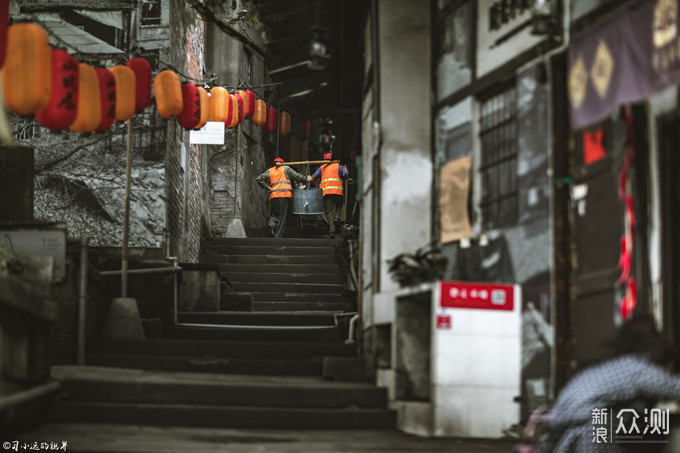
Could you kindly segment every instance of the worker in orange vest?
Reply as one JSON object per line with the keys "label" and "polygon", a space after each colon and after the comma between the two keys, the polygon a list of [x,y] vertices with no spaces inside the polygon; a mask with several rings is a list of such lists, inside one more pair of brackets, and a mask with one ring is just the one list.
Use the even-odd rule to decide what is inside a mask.
{"label": "worker in orange vest", "polygon": [[[343,184],[345,179],[348,179],[349,174],[346,168],[338,163],[327,163],[320,166],[313,175],[308,175],[306,180],[310,182],[317,178],[321,178],[319,186],[322,190],[323,196],[323,207],[326,218],[329,225],[329,233],[331,238],[334,238],[336,233],[336,221],[339,225],[339,216],[342,209],[343,201]],[[332,152],[326,152],[323,156],[324,160],[330,161],[332,156]]]}
{"label": "worker in orange vest", "polygon": [[270,211],[270,217],[268,223],[273,236],[279,238],[283,237],[287,216],[292,200],[293,182],[307,183],[306,177],[289,167],[284,165],[284,160],[278,156],[274,161],[274,165],[269,169],[261,174],[256,178],[256,182],[262,187],[269,191]]}

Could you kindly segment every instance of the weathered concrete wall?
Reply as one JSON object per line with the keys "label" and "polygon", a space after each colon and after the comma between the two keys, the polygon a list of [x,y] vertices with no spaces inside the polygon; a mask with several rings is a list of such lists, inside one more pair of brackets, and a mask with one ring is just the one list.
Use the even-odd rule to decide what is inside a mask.
{"label": "weathered concrete wall", "polygon": [[[212,222],[210,232],[211,236],[225,236],[229,225],[234,218],[241,219],[244,229],[266,225],[267,199],[264,192],[255,182],[255,177],[268,168],[263,147],[263,129],[252,124],[251,120],[245,120],[241,125],[239,156],[238,188],[236,188],[236,159],[237,129],[226,129],[225,146],[209,146],[209,171],[211,210]],[[246,49],[245,45],[237,39],[224,33],[213,24],[208,24],[206,31],[206,71],[209,75],[214,73],[222,84],[229,86],[237,86],[242,81],[246,84],[252,83],[258,95],[264,95],[264,88],[259,88],[265,81],[265,73],[264,60],[258,52]],[[252,81],[244,80],[246,71],[244,63],[246,52],[250,52],[252,56]],[[259,31],[248,34],[254,40],[256,45],[261,47],[262,43]],[[235,196],[238,200],[234,211]]]}
{"label": "weathered concrete wall", "polygon": [[380,206],[381,223],[380,228],[380,292],[398,288],[388,275],[386,261],[401,253],[411,253],[430,242],[431,238],[432,182],[430,90],[431,71],[430,32],[430,11],[420,3],[406,0],[382,0],[379,5],[379,27],[380,67],[385,69],[380,71],[380,117],[382,133],[380,188],[381,197]]}

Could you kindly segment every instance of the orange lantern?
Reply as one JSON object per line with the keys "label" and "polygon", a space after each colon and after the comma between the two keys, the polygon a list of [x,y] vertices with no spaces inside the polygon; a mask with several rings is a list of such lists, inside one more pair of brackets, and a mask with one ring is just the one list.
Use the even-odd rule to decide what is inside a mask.
{"label": "orange lantern", "polygon": [[182,101],[183,107],[181,113],[178,115],[177,120],[181,127],[188,129],[194,129],[199,122],[201,117],[200,109],[201,105],[200,100],[200,96],[197,87],[191,83],[185,83],[181,85],[182,95]]}
{"label": "orange lantern", "polygon": [[162,70],[154,79],[154,87],[157,110],[162,117],[168,119],[174,119],[182,112],[183,104],[181,83],[176,73],[170,70]]}
{"label": "orange lantern", "polygon": [[237,93],[231,95],[232,97],[232,115],[231,122],[228,123],[228,127],[234,127],[241,123],[243,118],[243,110],[244,106],[243,97]]}
{"label": "orange lantern", "polygon": [[291,126],[291,120],[290,115],[289,113],[285,111],[281,113],[279,125],[279,132],[281,136],[287,136],[290,134]]}
{"label": "orange lantern", "polygon": [[217,86],[212,88],[210,92],[209,113],[209,117],[210,121],[221,122],[226,122],[229,114],[229,107],[230,97],[228,90],[223,87]]}
{"label": "orange lantern", "polygon": [[126,65],[117,65],[109,70],[114,75],[116,87],[115,118],[118,121],[126,121],[133,117],[135,109],[135,96],[136,84],[134,71]]}
{"label": "orange lantern", "polygon": [[5,62],[2,74],[3,93],[6,107],[18,115],[32,115],[46,108],[50,102],[52,82],[51,73],[52,59],[47,34],[41,27],[32,23],[16,23],[9,27],[7,34],[7,48]]}
{"label": "orange lantern", "polygon": [[264,127],[266,132],[272,132],[276,131],[278,121],[277,120],[277,109],[270,105],[267,109],[266,121]]}
{"label": "orange lantern", "polygon": [[151,102],[151,81],[152,77],[151,66],[146,59],[139,57],[134,57],[127,62],[126,66],[133,70],[135,77],[135,111],[143,111]]}
{"label": "orange lantern", "polygon": [[248,102],[248,110],[244,113],[244,118],[252,118],[253,114],[254,114],[255,100],[255,94],[253,91],[249,90],[245,90]]}
{"label": "orange lantern", "polygon": [[75,119],[77,111],[79,76],[78,61],[64,49],[54,49],[51,53],[52,66],[51,70],[52,84],[52,93],[49,105],[47,107],[36,114],[36,119],[43,127],[54,130],[66,130]]}
{"label": "orange lantern", "polygon": [[199,94],[200,104],[200,118],[199,122],[195,127],[195,129],[199,129],[204,127],[208,120],[209,112],[210,100],[207,92],[202,86],[196,86]]}
{"label": "orange lantern", "polygon": [[95,130],[100,132],[109,129],[115,120],[116,112],[116,87],[115,78],[112,72],[105,68],[95,68],[95,71],[98,77],[100,94],[101,114],[101,118],[99,124]]}
{"label": "orange lantern", "polygon": [[79,133],[92,132],[99,126],[101,118],[101,102],[98,77],[94,68],[86,63],[79,63],[79,75],[78,104],[77,113],[75,121],[70,125],[69,129]]}
{"label": "orange lantern", "polygon": [[264,100],[260,99],[255,101],[255,106],[253,115],[252,120],[255,125],[259,126],[263,126],[266,121],[266,104]]}
{"label": "orange lantern", "polygon": [[7,43],[7,31],[9,24],[9,0],[0,0],[0,68],[2,68],[5,59]]}

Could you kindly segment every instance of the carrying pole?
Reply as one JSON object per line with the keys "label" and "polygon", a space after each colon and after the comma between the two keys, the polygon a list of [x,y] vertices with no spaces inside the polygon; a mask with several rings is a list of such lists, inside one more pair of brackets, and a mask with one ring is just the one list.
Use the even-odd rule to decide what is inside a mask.
{"label": "carrying pole", "polygon": [[240,153],[240,144],[241,128],[241,124],[239,123],[236,130],[237,136],[236,144],[236,148],[235,179],[234,202],[234,211],[233,218],[236,219],[237,217],[238,192],[239,173]]}

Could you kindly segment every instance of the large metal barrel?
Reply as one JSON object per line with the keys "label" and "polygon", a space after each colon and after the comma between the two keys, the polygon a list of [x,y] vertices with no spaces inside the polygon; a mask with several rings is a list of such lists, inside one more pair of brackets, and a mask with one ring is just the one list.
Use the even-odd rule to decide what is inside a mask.
{"label": "large metal barrel", "polygon": [[311,215],[322,214],[323,212],[322,191],[320,188],[311,188],[293,190],[293,214]]}

